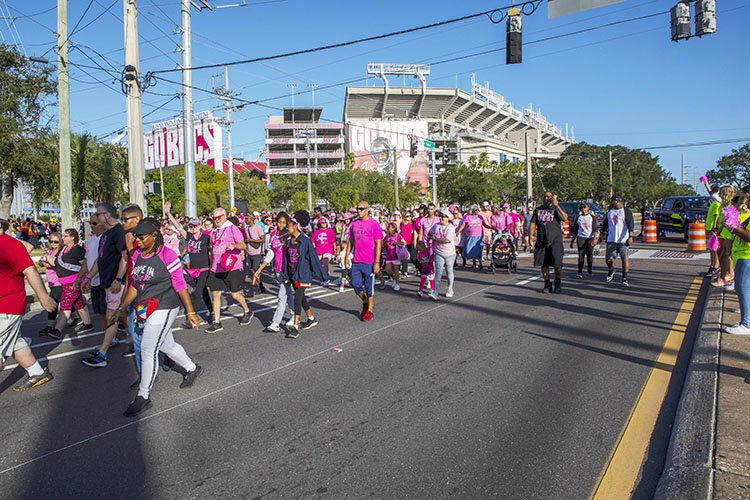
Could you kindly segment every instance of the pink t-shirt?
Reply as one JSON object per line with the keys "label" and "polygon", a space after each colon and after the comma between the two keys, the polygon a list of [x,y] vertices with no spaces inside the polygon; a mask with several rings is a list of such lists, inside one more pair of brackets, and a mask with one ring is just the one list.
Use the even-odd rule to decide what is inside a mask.
{"label": "pink t-shirt", "polygon": [[[263,228],[257,224],[253,224],[246,229],[246,233],[249,239],[258,240],[264,240],[265,234]],[[245,251],[247,255],[257,255],[261,254],[262,248],[262,243],[257,245],[257,248],[254,248],[253,244],[247,243]]]}
{"label": "pink t-shirt", "polygon": [[479,215],[467,214],[464,218],[463,222],[466,227],[463,231],[463,234],[468,237],[474,237],[483,235],[483,218]]}
{"label": "pink t-shirt", "polygon": [[384,240],[384,244],[386,248],[386,261],[393,261],[400,260],[397,255],[396,248],[397,244],[399,241],[403,242],[404,240],[402,236],[398,233],[394,234],[390,234],[385,236]]}
{"label": "pink t-shirt", "polygon": [[432,217],[425,217],[421,218],[419,223],[422,230],[422,241],[427,242],[427,237],[429,233],[433,226],[439,223],[440,219],[437,215]]}
{"label": "pink t-shirt", "polygon": [[317,256],[329,255],[333,255],[335,250],[334,244],[336,240],[335,232],[330,228],[326,228],[324,229],[316,229],[313,233],[311,238],[316,250]]}
{"label": "pink t-shirt", "polygon": [[[223,227],[213,230],[211,234],[211,244],[212,254],[211,271],[215,273],[239,270],[243,270],[243,263],[240,257],[241,251],[236,249],[232,250],[227,250],[230,245],[239,243],[244,241],[244,237],[240,228],[227,221]],[[231,269],[226,269],[221,265],[222,257],[226,251],[237,256]]]}
{"label": "pink t-shirt", "polygon": [[286,247],[286,241],[288,237],[288,232],[281,235],[275,231],[270,235],[269,246],[274,254],[273,270],[277,273],[281,273],[284,271]]}
{"label": "pink t-shirt", "polygon": [[353,221],[349,229],[350,238],[354,249],[353,263],[375,264],[375,250],[377,241],[382,240],[383,234],[378,221],[373,218],[365,220],[360,219]]}
{"label": "pink t-shirt", "polygon": [[439,238],[441,239],[446,238],[451,241],[448,243],[433,242],[433,249],[435,254],[443,257],[447,257],[455,255],[455,227],[449,223],[448,225],[436,224],[431,230],[431,235],[435,238]]}
{"label": "pink t-shirt", "polygon": [[59,278],[58,278],[55,267],[54,262],[56,259],[56,252],[51,249],[46,252],[45,257],[52,257],[52,263],[51,267],[45,267],[45,273],[47,281],[49,287],[60,286]]}
{"label": "pink t-shirt", "polygon": [[434,275],[435,272],[434,267],[434,260],[432,251],[430,247],[426,247],[422,252],[419,252],[417,257],[420,264],[422,276]]}
{"label": "pink t-shirt", "polygon": [[510,222],[509,214],[501,213],[497,215],[493,214],[490,218],[490,224],[494,230],[501,232],[505,232],[509,228]]}
{"label": "pink t-shirt", "polygon": [[413,223],[403,223],[400,227],[400,233],[405,242],[406,245],[408,245],[412,242],[413,234]]}

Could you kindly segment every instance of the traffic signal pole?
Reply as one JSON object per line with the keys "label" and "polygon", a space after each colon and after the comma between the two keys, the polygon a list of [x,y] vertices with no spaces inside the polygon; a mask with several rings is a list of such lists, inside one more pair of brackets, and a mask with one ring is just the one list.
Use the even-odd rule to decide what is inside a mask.
{"label": "traffic signal pole", "polygon": [[68,0],[58,0],[57,4],[58,18],[57,31],[58,69],[58,102],[59,110],[58,115],[60,195],[60,209],[63,229],[74,227],[73,216],[72,182],[71,167],[71,142],[70,119],[69,71],[68,48],[67,9]]}
{"label": "traffic signal pole", "polygon": [[392,150],[392,159],[394,182],[394,190],[395,196],[394,201],[395,201],[394,205],[394,209],[398,209],[400,205],[399,198],[399,187],[397,167],[397,149],[394,147]]}
{"label": "traffic signal pole", "polygon": [[136,0],[125,0],[124,5],[125,37],[125,82],[127,94],[127,117],[129,177],[128,190],[130,203],[137,204],[145,213],[147,209],[144,190],[145,173],[142,122],[142,101],[140,83],[138,33]]}

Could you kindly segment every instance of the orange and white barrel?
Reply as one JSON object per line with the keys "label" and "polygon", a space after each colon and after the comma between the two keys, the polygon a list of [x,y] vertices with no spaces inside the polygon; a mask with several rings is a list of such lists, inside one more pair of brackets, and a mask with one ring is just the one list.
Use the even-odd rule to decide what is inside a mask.
{"label": "orange and white barrel", "polygon": [[643,230],[643,242],[648,243],[657,243],[657,225],[655,220],[649,219],[643,222],[644,225]]}
{"label": "orange and white barrel", "polygon": [[707,247],[706,236],[706,231],[705,224],[701,222],[690,223],[688,230],[688,251],[706,251]]}
{"label": "orange and white barrel", "polygon": [[563,237],[567,238],[570,234],[570,226],[568,220],[564,220],[566,221],[563,221],[563,228],[562,226],[563,232]]}

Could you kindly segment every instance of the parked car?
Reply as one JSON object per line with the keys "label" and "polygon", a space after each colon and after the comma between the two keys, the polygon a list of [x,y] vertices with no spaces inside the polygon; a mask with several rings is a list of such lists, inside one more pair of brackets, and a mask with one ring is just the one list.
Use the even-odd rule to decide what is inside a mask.
{"label": "parked car", "polygon": [[[572,225],[580,214],[580,209],[581,201],[568,201],[559,203],[560,207],[568,214],[570,224]],[[597,222],[601,227],[601,223],[605,215],[605,211],[595,204],[591,202],[586,202],[589,207],[590,212],[594,215],[597,220]]]}
{"label": "parked car", "polygon": [[656,221],[658,234],[663,234],[669,232],[674,232],[683,234],[685,240],[688,241],[689,224],[696,222],[705,222],[707,214],[711,201],[710,197],[690,196],[675,196],[666,198],[662,201],[657,203],[656,207],[650,211],[650,218]]}

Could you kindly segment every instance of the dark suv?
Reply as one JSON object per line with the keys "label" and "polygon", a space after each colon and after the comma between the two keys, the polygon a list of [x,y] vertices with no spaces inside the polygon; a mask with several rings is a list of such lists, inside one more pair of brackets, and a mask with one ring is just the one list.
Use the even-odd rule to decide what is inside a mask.
{"label": "dark suv", "polygon": [[689,225],[694,222],[705,222],[708,209],[712,201],[709,197],[691,196],[676,196],[666,198],[651,211],[651,218],[655,220],[657,224],[657,230],[660,234],[668,232],[676,232],[682,234],[687,242],[688,237]]}

